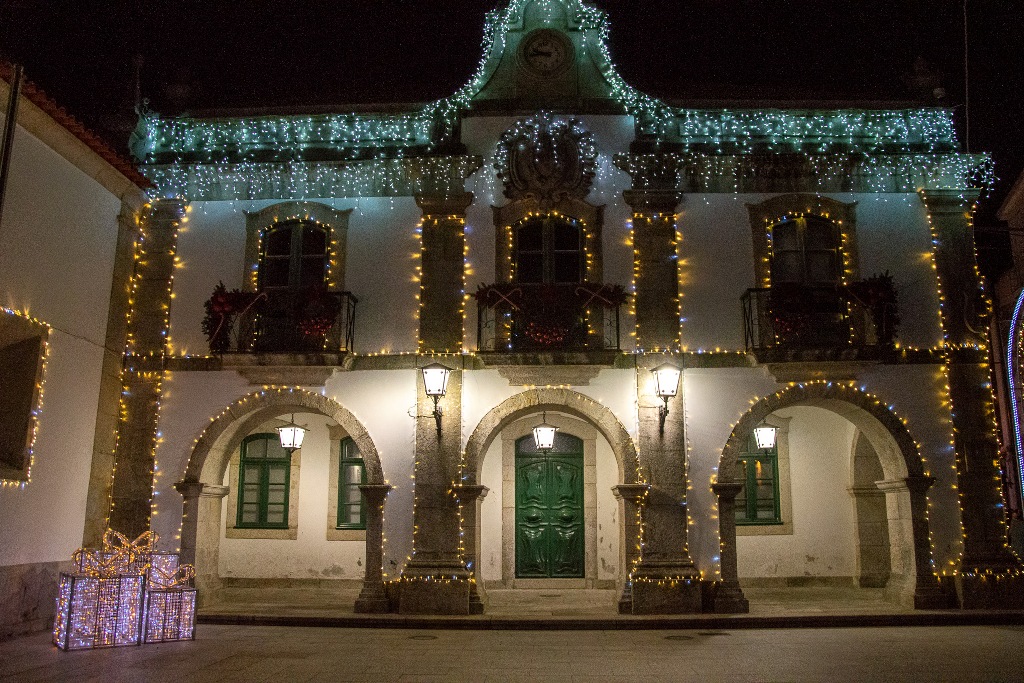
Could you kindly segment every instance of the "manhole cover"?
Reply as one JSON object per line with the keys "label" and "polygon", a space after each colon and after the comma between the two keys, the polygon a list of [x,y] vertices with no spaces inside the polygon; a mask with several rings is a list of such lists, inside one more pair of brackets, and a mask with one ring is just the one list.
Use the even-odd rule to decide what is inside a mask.
{"label": "manhole cover", "polygon": [[665,637],[666,640],[679,641],[686,641],[694,639],[692,636],[684,635],[670,635]]}
{"label": "manhole cover", "polygon": [[408,637],[409,639],[416,640],[436,640],[438,636],[430,635],[413,635]]}
{"label": "manhole cover", "polygon": [[705,636],[728,636],[729,634],[725,632],[717,632],[706,631],[702,632],[698,632],[698,635]]}

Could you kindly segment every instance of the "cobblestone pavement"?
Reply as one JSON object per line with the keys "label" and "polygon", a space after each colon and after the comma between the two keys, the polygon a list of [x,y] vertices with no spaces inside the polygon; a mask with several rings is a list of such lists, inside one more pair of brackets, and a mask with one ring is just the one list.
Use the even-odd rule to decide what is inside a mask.
{"label": "cobblestone pavement", "polygon": [[293,681],[546,681],[599,683],[625,681],[1024,681],[1024,626],[971,626],[803,629],[603,631],[526,631],[363,629],[199,625],[196,641],[82,652],[60,652],[50,644],[50,634],[37,634],[0,643],[0,681],[144,681],[148,682]]}

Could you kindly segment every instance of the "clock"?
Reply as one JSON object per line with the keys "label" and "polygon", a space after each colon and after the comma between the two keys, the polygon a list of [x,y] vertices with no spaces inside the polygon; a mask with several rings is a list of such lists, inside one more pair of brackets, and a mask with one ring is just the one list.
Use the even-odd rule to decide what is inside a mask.
{"label": "clock", "polygon": [[530,72],[537,76],[544,77],[549,77],[557,75],[565,71],[572,62],[574,57],[574,46],[567,36],[560,32],[552,29],[538,29],[525,36],[520,45],[519,55],[523,66]]}

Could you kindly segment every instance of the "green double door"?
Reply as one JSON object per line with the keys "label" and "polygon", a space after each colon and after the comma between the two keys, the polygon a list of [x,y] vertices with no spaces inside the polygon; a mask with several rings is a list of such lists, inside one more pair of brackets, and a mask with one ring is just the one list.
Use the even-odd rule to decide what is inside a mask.
{"label": "green double door", "polygon": [[584,578],[584,531],[583,454],[582,441],[574,436],[558,433],[554,449],[547,455],[535,451],[532,436],[521,438],[516,445],[515,489],[516,495],[516,578]]}

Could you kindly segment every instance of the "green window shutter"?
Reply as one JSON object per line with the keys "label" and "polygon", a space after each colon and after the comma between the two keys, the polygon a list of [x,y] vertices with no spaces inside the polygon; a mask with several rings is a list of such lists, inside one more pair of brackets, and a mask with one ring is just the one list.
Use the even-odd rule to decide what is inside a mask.
{"label": "green window shutter", "polygon": [[240,458],[236,528],[288,528],[288,518],[290,487],[290,454],[280,446],[278,434],[261,433],[248,436],[242,441]]}
{"label": "green window shutter", "polygon": [[365,469],[365,464],[357,447],[351,438],[346,438],[341,441],[340,450],[338,480],[338,498],[336,526],[340,529],[366,529],[366,524],[365,502],[359,486],[366,482]]}
{"label": "green window shutter", "polygon": [[738,456],[740,479],[743,486],[736,498],[735,517],[737,525],[773,525],[784,523],[781,518],[778,467],[778,448],[758,449],[752,434],[746,451]]}

